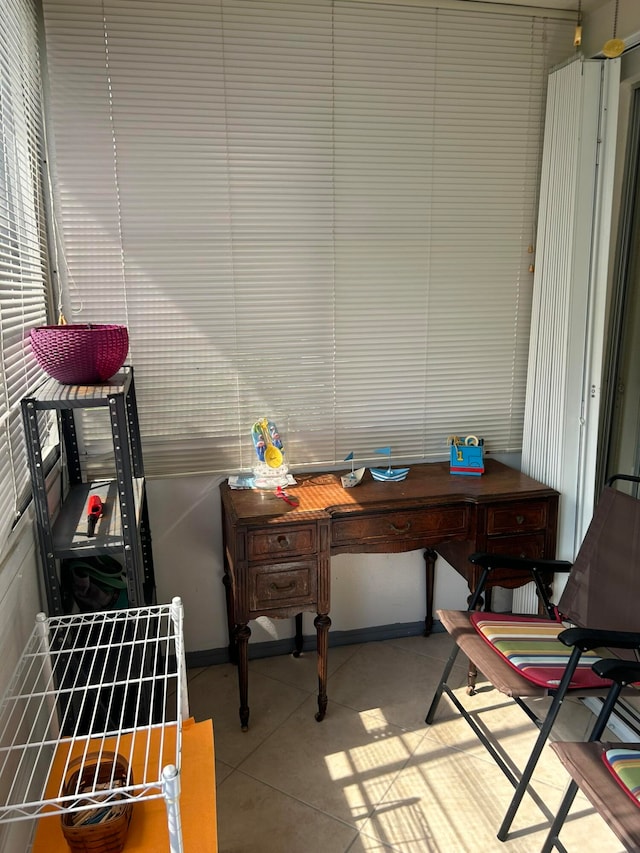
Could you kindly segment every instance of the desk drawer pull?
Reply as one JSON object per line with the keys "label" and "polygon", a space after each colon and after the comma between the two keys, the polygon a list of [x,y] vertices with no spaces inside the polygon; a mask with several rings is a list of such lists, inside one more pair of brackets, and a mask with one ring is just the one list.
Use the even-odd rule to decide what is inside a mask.
{"label": "desk drawer pull", "polygon": [[411,529],[411,521],[407,521],[406,524],[400,527],[391,522],[389,525],[392,531],[399,534],[406,533]]}
{"label": "desk drawer pull", "polygon": [[516,521],[518,525],[522,525],[525,519],[523,515],[519,514],[517,515],[516,516]]}
{"label": "desk drawer pull", "polygon": [[290,542],[289,537],[284,535],[277,536],[277,544],[282,548],[289,548],[291,543]]}
{"label": "desk drawer pull", "polygon": [[291,581],[290,583],[286,584],[279,585],[274,582],[270,583],[270,590],[277,592],[284,592],[294,590],[296,586],[295,581]]}

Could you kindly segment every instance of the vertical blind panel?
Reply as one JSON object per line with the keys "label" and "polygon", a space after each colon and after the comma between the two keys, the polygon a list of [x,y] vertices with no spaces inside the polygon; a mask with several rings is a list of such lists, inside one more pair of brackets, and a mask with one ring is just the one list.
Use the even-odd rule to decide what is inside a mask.
{"label": "vertical blind panel", "polygon": [[523,433],[522,470],[556,488],[563,496],[558,535],[560,555],[572,560],[592,515],[596,482],[594,462],[602,366],[598,346],[605,319],[600,300],[607,288],[606,269],[601,267],[602,245],[606,245],[611,219],[607,154],[615,148],[620,66],[620,61],[576,59],[550,74],[542,167],[538,233],[538,260],[534,293],[527,399]]}
{"label": "vertical blind panel", "polygon": [[255,419],[267,415],[278,423],[292,464],[333,464],[350,452],[371,457],[376,446],[392,444],[394,456],[442,458],[449,432],[480,432],[493,452],[520,448],[531,299],[530,245],[533,241],[544,94],[548,69],[571,51],[571,22],[344,0],[213,0],[209,2],[44,0],[56,166],[55,200],[67,269],[69,311],[75,319],[126,322],[130,330],[147,469],[152,473],[247,468],[255,461],[249,433]]}
{"label": "vertical blind panel", "polygon": [[333,236],[332,14],[330,2],[270,2],[266,0],[227,0],[223,3],[225,79],[235,306],[235,358],[239,382],[238,413],[243,451],[242,462],[251,465],[255,458],[250,439],[250,427],[255,420],[268,414],[285,438],[290,461],[323,462],[334,458],[333,339],[334,299]]}
{"label": "vertical blind panel", "polygon": [[11,459],[8,429],[8,422],[0,423],[0,481],[1,485],[0,490],[0,547],[5,545],[8,536],[15,518],[16,511],[13,484],[13,469]]}
{"label": "vertical blind panel", "polygon": [[572,488],[577,478],[577,452],[580,441],[580,410],[582,390],[575,378],[582,375],[584,355],[574,342],[582,339],[588,300],[588,276],[577,265],[588,257],[593,227],[594,207],[581,203],[591,177],[597,170],[598,142],[601,135],[597,113],[591,105],[601,103],[601,63],[577,61],[557,70],[550,78],[539,221],[540,265],[537,272],[532,328],[529,386],[523,445],[523,469],[566,493],[565,483],[570,480]]}
{"label": "vertical blind panel", "polygon": [[36,4],[27,0],[6,0],[0,20],[0,328],[2,393],[0,397],[0,552],[4,546],[9,532],[25,502],[29,486],[26,452],[21,419],[20,400],[42,376],[30,350],[27,334],[29,328],[46,323],[45,286],[47,271],[42,180],[42,140],[37,13]]}
{"label": "vertical blind panel", "polygon": [[[231,358],[234,340],[234,306],[229,249],[229,213],[221,39],[220,3],[156,3],[143,5],[109,2],[47,4],[45,11],[49,60],[54,71],[53,112],[61,117],[55,124],[59,209],[64,228],[65,254],[72,282],[70,303],[74,319],[126,323],[130,332],[130,356],[135,367],[140,419],[149,471],[167,443],[171,449],[159,467],[191,470],[189,458],[197,455],[212,468],[221,463],[210,456],[217,430],[237,434],[235,369]],[[84,144],[78,145],[79,128],[84,128]],[[86,228],[85,209],[93,224]]]}
{"label": "vertical blind panel", "polygon": [[422,456],[427,328],[427,274],[430,254],[434,93],[436,81],[434,10],[397,8],[355,2],[336,5],[335,90],[336,330],[336,445],[339,459],[352,449],[358,457],[371,457],[378,446],[392,444],[393,455]]}
{"label": "vertical blind panel", "polygon": [[[131,349],[136,372],[140,416],[152,474],[156,450],[169,439],[177,448],[184,447],[216,469],[222,465],[216,452],[229,453],[221,437],[237,433],[235,372],[231,355],[234,342],[234,303],[231,271],[227,161],[222,64],[222,17],[219,3],[154,4],[153,15],[130,3],[105,2],[109,71],[113,95],[112,109],[125,266],[127,323],[133,331]],[[218,409],[213,401],[226,400],[231,404]]]}
{"label": "vertical blind panel", "polygon": [[[547,66],[559,57],[545,56],[544,37],[531,19],[469,13],[462,29],[456,13],[438,11],[437,61],[440,73],[436,95],[432,245],[428,310],[430,319],[428,341],[426,419],[430,426],[425,443],[425,453],[435,453],[448,433],[485,435],[490,450],[517,451],[521,440],[532,282],[530,245],[533,245],[538,167],[537,158]],[[478,49],[491,42],[491,50]]]}
{"label": "vertical blind panel", "polygon": [[69,322],[105,322],[124,323],[126,319],[122,239],[120,230],[108,77],[105,70],[105,37],[101,0],[89,0],[82,3],[60,3],[57,14],[47,21],[47,61],[55,70],[55,85],[50,86],[50,109],[61,116],[49,138],[52,163],[52,183],[57,205],[56,227],[61,241],[60,274],[68,289],[63,307]]}

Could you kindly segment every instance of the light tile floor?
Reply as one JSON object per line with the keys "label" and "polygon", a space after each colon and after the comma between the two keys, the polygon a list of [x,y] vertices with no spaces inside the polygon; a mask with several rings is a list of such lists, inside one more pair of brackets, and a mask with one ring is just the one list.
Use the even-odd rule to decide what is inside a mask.
{"label": "light tile floor", "polygon": [[[534,796],[525,797],[506,843],[499,842],[495,836],[512,794],[511,786],[445,696],[432,726],[426,726],[423,719],[451,646],[448,634],[435,634],[428,638],[416,637],[329,649],[328,713],[322,724],[315,721],[317,680],[315,652],[300,657],[282,656],[251,661],[249,682],[250,728],[243,734],[239,725],[236,669],[231,663],[189,671],[190,711],[197,720],[213,718],[216,756],[219,853],[417,853],[488,853],[494,851],[529,853],[540,850],[569,778],[550,748],[546,748],[533,778]],[[466,662],[461,656],[455,670],[462,700],[474,707],[479,724],[493,734],[502,751],[522,768],[537,732],[522,710],[481,681],[475,697],[465,697]],[[569,853],[619,853],[623,848],[585,798],[577,798],[561,837]],[[553,738],[584,739],[594,717],[579,702],[568,700],[563,706]]]}

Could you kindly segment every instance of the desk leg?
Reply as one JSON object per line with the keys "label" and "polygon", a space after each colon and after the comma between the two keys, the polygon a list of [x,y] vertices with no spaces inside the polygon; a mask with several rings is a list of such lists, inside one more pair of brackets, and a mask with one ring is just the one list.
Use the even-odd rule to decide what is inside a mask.
{"label": "desk leg", "polygon": [[239,712],[242,731],[248,731],[249,710],[248,701],[248,644],[251,634],[251,630],[247,624],[235,626],[234,636],[236,643],[240,705]]}
{"label": "desk leg", "polygon": [[295,649],[292,655],[296,658],[300,656],[303,650],[303,613],[298,613],[295,617]]}
{"label": "desk leg", "polygon": [[471,659],[468,660],[467,686],[466,691],[467,695],[471,696],[475,695],[476,691],[477,675],[478,674],[477,667]]}
{"label": "desk leg", "polygon": [[227,617],[227,623],[229,643],[228,649],[230,662],[236,664],[237,662],[237,645],[235,637],[235,612],[231,580],[226,570],[223,576],[223,583],[225,590],[225,594]]}
{"label": "desk leg", "polygon": [[426,612],[424,636],[429,636],[432,631],[433,623],[433,602],[434,586],[435,564],[437,553],[433,549],[427,548],[424,552],[425,567],[426,575]]}
{"label": "desk leg", "polygon": [[331,621],[328,615],[324,614],[318,614],[314,621],[317,632],[318,677],[319,690],[318,695],[318,711],[315,718],[318,722],[322,721],[325,715],[328,701],[326,689],[327,683],[328,633]]}

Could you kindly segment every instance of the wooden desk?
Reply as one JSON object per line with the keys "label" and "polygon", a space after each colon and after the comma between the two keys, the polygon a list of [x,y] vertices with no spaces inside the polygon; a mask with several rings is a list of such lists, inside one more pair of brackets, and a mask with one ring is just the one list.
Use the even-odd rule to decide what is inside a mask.
{"label": "wooden desk", "polygon": [[[295,475],[298,485],[287,490],[301,502],[294,508],[269,491],[231,490],[226,482],[221,485],[225,563],[225,582],[231,658],[238,663],[241,726],[248,728],[248,643],[251,633],[248,623],[259,616],[281,617],[296,616],[296,653],[301,653],[302,611],[316,612],[319,687],[317,721],[323,720],[326,709],[327,656],[330,602],[330,556],[342,553],[396,553],[425,548],[427,613],[424,633],[431,632],[435,558],[439,553],[465,577],[472,592],[480,572],[466,560],[473,551],[551,558],[555,556],[558,492],[490,458],[483,477],[450,475],[448,462],[412,465],[405,482],[374,482],[368,470],[361,484],[348,490],[341,487],[339,473]],[[504,570],[494,578],[493,585],[514,587],[522,584],[522,575]]]}

